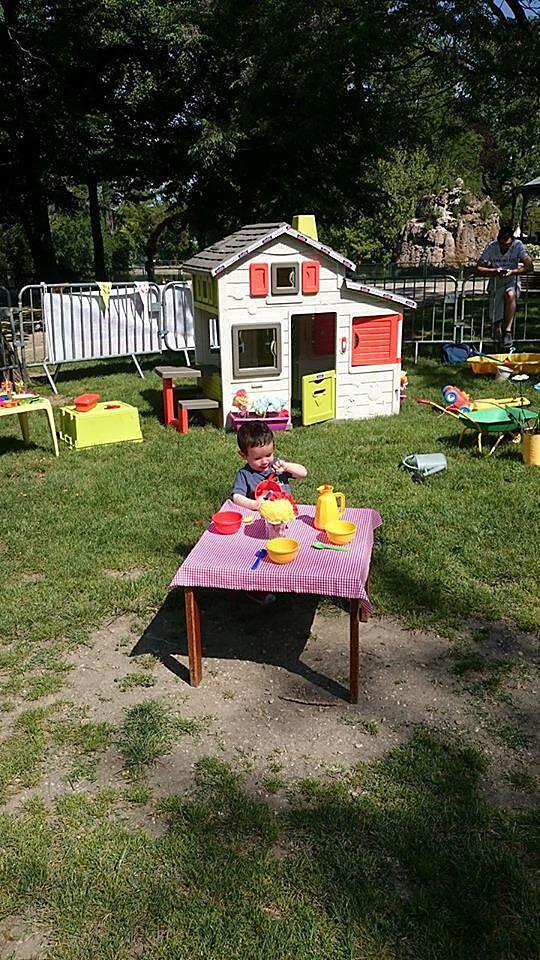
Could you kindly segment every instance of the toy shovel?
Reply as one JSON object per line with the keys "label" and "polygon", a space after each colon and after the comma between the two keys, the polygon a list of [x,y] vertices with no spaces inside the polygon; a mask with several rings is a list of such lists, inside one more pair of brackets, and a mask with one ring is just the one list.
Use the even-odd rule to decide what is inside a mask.
{"label": "toy shovel", "polygon": [[346,552],[351,549],[347,546],[335,545],[316,540],[310,545],[314,548],[319,549],[327,549],[334,550],[342,552]]}

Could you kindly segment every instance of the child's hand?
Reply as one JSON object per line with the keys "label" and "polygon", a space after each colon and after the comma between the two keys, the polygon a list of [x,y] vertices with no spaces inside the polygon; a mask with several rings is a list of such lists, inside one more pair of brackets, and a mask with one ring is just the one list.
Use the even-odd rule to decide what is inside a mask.
{"label": "child's hand", "polygon": [[287,464],[283,460],[279,459],[274,460],[273,467],[276,473],[280,474],[286,472]]}

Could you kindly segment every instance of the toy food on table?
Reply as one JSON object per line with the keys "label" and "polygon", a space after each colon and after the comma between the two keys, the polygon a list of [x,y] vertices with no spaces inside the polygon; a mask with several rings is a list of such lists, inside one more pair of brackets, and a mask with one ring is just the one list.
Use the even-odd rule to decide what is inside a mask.
{"label": "toy food on table", "polygon": [[260,505],[259,510],[261,516],[270,523],[275,524],[287,523],[295,519],[295,514],[293,506],[287,497],[280,497],[280,498],[264,500]]}

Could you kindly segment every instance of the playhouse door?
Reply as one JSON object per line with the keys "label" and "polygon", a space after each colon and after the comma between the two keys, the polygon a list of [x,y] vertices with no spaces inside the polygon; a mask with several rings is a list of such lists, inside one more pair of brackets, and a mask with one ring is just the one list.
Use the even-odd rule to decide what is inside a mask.
{"label": "playhouse door", "polygon": [[336,375],[335,370],[311,374],[302,377],[302,425],[308,425],[334,419],[336,414]]}

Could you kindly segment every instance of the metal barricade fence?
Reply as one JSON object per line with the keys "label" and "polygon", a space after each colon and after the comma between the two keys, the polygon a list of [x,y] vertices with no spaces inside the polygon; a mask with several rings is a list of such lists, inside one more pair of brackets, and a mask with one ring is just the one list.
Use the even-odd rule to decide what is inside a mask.
{"label": "metal barricade fence", "polygon": [[195,350],[194,329],[194,315],[192,289],[192,281],[172,281],[160,287],[161,323],[164,341],[167,348],[174,351],[183,351],[188,365],[189,361],[188,350]]}
{"label": "metal barricade fence", "polygon": [[[144,281],[124,283],[44,284],[26,286],[19,293],[19,313],[27,367],[42,366],[53,390],[58,392],[48,366],[57,365],[56,374],[62,364],[118,357],[131,357],[139,373],[143,376],[137,357],[162,352],[166,349],[190,349],[189,338],[182,334],[187,316],[192,318],[191,290],[181,283],[179,292],[172,290],[166,299],[175,305],[168,310],[170,334],[163,323],[164,304],[158,285]],[[183,308],[184,312],[183,327],[181,312]]]}
{"label": "metal barricade fence", "polygon": [[24,364],[22,332],[19,310],[12,305],[10,292],[6,287],[0,286],[0,367],[2,379],[15,380],[26,380],[26,372]]}
{"label": "metal barricade fence", "polygon": [[[492,325],[489,310],[488,280],[472,273],[462,279],[460,290],[460,307],[455,338],[461,341],[478,343],[481,350],[484,341],[492,341]],[[518,299],[513,331],[513,343],[534,343],[540,341],[540,287],[536,287],[537,277],[533,274],[524,274],[521,279],[522,289]]]}
{"label": "metal barricade fence", "polygon": [[[416,310],[404,309],[403,342],[413,347],[414,363],[418,360],[421,345],[436,345],[448,342],[474,342],[481,349],[484,341],[491,341],[492,337],[487,279],[472,273],[460,278],[452,275],[383,277],[366,278],[362,275],[362,281],[416,300],[418,305]],[[522,279],[522,292],[518,300],[513,339],[515,343],[532,343],[540,341],[540,285],[536,286],[535,275],[525,275]]]}
{"label": "metal barricade fence", "polygon": [[371,279],[362,276],[362,281],[382,288],[412,299],[417,302],[417,309],[403,308],[403,342],[414,345],[414,362],[417,363],[419,347],[423,344],[435,344],[454,339],[458,319],[459,299],[459,278],[449,274],[429,276],[375,277]]}

